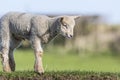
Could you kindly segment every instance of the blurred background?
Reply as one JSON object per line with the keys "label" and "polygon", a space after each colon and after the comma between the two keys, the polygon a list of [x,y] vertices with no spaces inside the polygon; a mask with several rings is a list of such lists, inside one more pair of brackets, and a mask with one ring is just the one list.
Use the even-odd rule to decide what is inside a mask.
{"label": "blurred background", "polygon": [[[46,0],[42,1],[40,0],[19,0],[21,1],[13,0],[8,1],[6,0],[0,0],[0,16],[2,16],[6,13],[12,11],[24,12],[37,14],[41,14],[50,16],[54,17],[60,15],[80,15],[80,17],[75,20],[76,24],[74,30],[74,37],[71,39],[67,39],[59,35],[56,39],[52,41],[48,44],[44,46],[44,55],[43,57],[44,67],[46,71],[76,70],[95,71],[116,72],[120,72],[120,9],[119,11],[120,4],[119,6],[120,1],[118,0],[66,0],[59,0],[61,1],[53,0],[48,1]],[[15,52],[16,68],[18,71],[21,70],[33,70],[34,59],[34,55],[30,45],[28,41],[26,40],[25,39],[20,47]],[[1,71],[1,66],[0,69]]]}

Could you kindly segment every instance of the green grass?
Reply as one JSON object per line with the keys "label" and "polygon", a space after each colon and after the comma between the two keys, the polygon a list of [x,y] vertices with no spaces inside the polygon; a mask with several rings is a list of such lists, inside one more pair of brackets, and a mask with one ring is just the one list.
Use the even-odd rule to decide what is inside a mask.
{"label": "green grass", "polygon": [[1,72],[2,70],[2,66],[0,65],[0,80],[120,80],[120,61],[119,57],[117,57],[110,55],[106,54],[108,55],[102,54],[104,55],[94,55],[90,56],[90,55],[86,53],[83,57],[83,55],[78,55],[73,51],[68,53],[64,53],[64,50],[59,50],[56,48],[57,49],[48,50],[44,52],[43,61],[45,72],[43,75],[39,75],[33,72],[34,58],[34,54],[32,50],[23,49],[25,50],[17,49],[19,50],[15,51],[14,57],[15,55],[16,67],[16,72],[8,73]]}
{"label": "green grass", "polygon": [[120,78],[120,73],[110,73],[106,72],[104,73],[100,72],[102,73],[98,72],[100,73],[93,72],[81,71],[59,71],[47,72],[43,73],[45,74],[39,75],[38,74],[33,72],[34,71],[24,71],[22,72],[18,71],[20,72],[5,73],[1,73],[0,71],[0,80],[119,80]]}
{"label": "green grass", "polygon": [[[120,72],[120,60],[117,58],[109,55],[87,56],[81,56],[70,54],[71,55],[67,54],[62,54],[58,52],[59,53],[55,53],[58,51],[54,50],[56,51],[51,52],[53,51],[46,51],[44,52],[43,61],[45,71],[86,71],[103,72]],[[16,67],[16,71],[26,71],[28,70],[33,71],[34,59],[34,54],[32,50],[17,50],[16,52],[15,50],[15,55]],[[2,70],[1,65],[0,66],[0,70]]]}

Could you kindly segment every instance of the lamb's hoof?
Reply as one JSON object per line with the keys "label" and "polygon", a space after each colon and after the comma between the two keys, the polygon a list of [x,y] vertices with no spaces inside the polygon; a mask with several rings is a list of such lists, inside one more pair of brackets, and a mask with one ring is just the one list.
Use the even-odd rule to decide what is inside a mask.
{"label": "lamb's hoof", "polygon": [[43,75],[44,73],[44,71],[35,71],[35,73],[37,73],[39,75]]}
{"label": "lamb's hoof", "polygon": [[42,68],[38,70],[35,70],[36,73],[40,75],[43,75],[44,73],[44,69]]}
{"label": "lamb's hoof", "polygon": [[6,67],[2,70],[7,73],[11,73],[12,72],[10,68],[8,67]]}

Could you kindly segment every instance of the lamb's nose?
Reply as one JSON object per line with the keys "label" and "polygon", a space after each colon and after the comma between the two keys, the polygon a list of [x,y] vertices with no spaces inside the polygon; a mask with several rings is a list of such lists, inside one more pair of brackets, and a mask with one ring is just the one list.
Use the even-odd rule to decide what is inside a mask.
{"label": "lamb's nose", "polygon": [[67,34],[66,32],[66,37],[68,38],[72,38],[74,36],[71,34]]}
{"label": "lamb's nose", "polygon": [[70,35],[70,38],[74,37],[72,36],[74,35]]}
{"label": "lamb's nose", "polygon": [[72,35],[68,35],[68,38],[72,38],[74,36]]}

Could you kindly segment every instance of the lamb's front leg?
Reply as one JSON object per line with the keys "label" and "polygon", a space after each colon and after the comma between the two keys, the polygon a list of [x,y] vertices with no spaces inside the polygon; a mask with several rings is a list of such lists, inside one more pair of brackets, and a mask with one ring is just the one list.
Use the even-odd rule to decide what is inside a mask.
{"label": "lamb's front leg", "polygon": [[43,65],[42,62],[42,58],[43,52],[39,50],[39,51],[36,50],[34,51],[35,55],[35,61],[34,68],[35,72],[36,72],[40,74],[44,73]]}
{"label": "lamb's front leg", "polygon": [[31,37],[31,45],[33,46],[35,58],[34,69],[34,71],[40,74],[44,73],[44,71],[42,61],[43,50],[41,44],[41,42],[39,38],[35,36]]}

